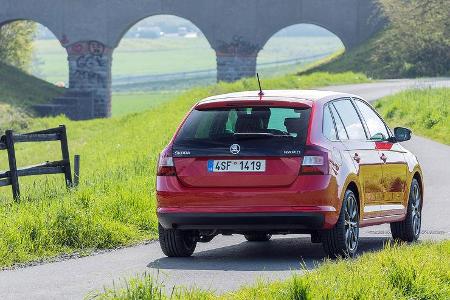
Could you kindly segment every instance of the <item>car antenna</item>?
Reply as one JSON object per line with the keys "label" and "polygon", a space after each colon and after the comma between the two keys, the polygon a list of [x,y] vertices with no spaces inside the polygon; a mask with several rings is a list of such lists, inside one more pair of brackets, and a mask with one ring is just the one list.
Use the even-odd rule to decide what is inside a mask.
{"label": "car antenna", "polygon": [[262,100],[262,96],[264,96],[264,92],[262,90],[261,84],[260,80],[259,75],[260,74],[256,73],[258,82],[259,88],[260,91],[258,95],[260,96],[260,100]]}

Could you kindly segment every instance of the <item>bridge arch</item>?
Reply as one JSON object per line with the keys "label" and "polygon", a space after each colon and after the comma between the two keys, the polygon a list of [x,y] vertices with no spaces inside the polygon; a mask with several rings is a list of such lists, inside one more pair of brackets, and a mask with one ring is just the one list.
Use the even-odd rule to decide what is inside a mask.
{"label": "bridge arch", "polygon": [[[189,87],[193,79],[209,84],[213,82],[216,74],[213,70],[215,66],[215,52],[207,38],[198,26],[188,19],[173,15],[160,14],[149,16],[141,19],[121,34],[121,40],[113,52],[112,65],[112,83],[113,91],[145,91],[145,98],[151,99],[150,93],[156,90],[183,89]],[[129,105],[132,110],[133,100],[126,102],[122,102],[121,97],[113,97],[113,106],[115,102],[121,101],[119,106]],[[144,100],[141,96],[141,107],[148,104],[142,104]],[[117,112],[112,106],[113,113]]]}
{"label": "bridge arch", "polygon": [[305,23],[300,23],[285,27],[273,34],[269,39],[264,38],[261,51],[258,52],[257,68],[260,73],[268,75],[280,74],[279,66],[284,66],[285,71],[293,72],[297,70],[299,64],[304,64],[322,59],[345,48],[343,41],[334,33],[318,25]]}
{"label": "bridge arch", "polygon": [[163,12],[157,13],[153,12],[143,16],[139,16],[139,18],[128,23],[127,23],[125,27],[120,30],[118,34],[112,39],[112,44],[115,49],[120,43],[123,39],[126,34],[135,26],[139,24],[139,23],[143,21],[154,17],[167,16],[175,17],[189,22],[192,24],[201,32],[208,42],[209,46],[212,48],[214,41],[210,35],[208,35],[206,29],[205,31],[197,24],[195,20],[178,13],[171,13]]}
{"label": "bridge arch", "polygon": [[[33,57],[31,63],[29,72],[33,75],[54,84],[57,84],[64,87],[68,79],[67,67],[61,68],[61,72],[57,74],[50,74],[50,72],[46,71],[41,72],[41,68],[54,68],[54,63],[51,57],[43,56],[40,50],[41,43],[51,43],[42,41],[45,40],[53,40],[57,47],[52,54],[59,58],[63,57],[66,53],[65,48],[63,47],[55,34],[55,32],[43,24],[32,19],[27,19],[21,18],[19,19],[15,19],[4,21],[0,25],[0,30],[8,26],[18,22],[26,22],[35,25],[36,30],[31,40],[33,44]],[[61,64],[66,64],[66,59],[61,60]],[[39,38],[46,35],[46,37],[42,39]]]}

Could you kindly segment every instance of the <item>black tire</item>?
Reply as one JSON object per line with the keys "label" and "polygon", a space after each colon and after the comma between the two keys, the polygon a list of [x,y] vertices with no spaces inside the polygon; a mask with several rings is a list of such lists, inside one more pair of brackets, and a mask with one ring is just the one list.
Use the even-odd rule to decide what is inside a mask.
{"label": "black tire", "polygon": [[334,227],[329,230],[324,230],[322,233],[322,243],[324,250],[330,258],[347,257],[354,257],[357,251],[359,238],[359,211],[358,202],[355,194],[350,190],[346,190],[342,206],[338,220]]}
{"label": "black tire", "polygon": [[192,255],[196,247],[197,242],[195,241],[194,234],[189,231],[185,231],[174,229],[164,229],[160,224],[158,228],[159,234],[159,242],[162,250],[165,255],[169,257],[188,257]]}
{"label": "black tire", "polygon": [[245,239],[250,242],[266,242],[270,240],[272,236],[271,234],[263,233],[251,233],[253,234],[248,234],[244,235]]}
{"label": "black tire", "polygon": [[422,199],[421,188],[419,183],[415,178],[412,180],[408,203],[407,212],[406,218],[402,221],[398,222],[394,222],[390,224],[393,239],[401,241],[409,242],[413,242],[419,239],[421,227],[422,205]]}

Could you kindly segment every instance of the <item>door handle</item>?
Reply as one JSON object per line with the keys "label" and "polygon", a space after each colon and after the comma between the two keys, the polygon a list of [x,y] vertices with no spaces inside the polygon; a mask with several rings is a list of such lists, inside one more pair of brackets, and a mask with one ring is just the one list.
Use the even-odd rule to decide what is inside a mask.
{"label": "door handle", "polygon": [[384,163],[386,163],[387,159],[387,157],[383,152],[382,155],[381,154],[380,158]]}
{"label": "door handle", "polygon": [[357,154],[359,153],[355,153],[353,157],[354,160],[358,163],[359,163],[361,159],[359,155]]}

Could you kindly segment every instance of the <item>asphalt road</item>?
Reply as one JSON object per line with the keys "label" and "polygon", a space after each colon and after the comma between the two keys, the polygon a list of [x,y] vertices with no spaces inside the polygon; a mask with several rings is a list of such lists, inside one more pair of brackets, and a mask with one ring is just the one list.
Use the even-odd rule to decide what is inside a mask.
{"label": "asphalt road", "polygon": [[[322,262],[324,255],[320,244],[311,244],[308,236],[298,236],[276,237],[270,242],[262,244],[246,242],[241,236],[220,237],[214,239],[211,243],[199,245],[193,257],[189,258],[164,258],[157,242],[113,251],[88,257],[45,264],[31,267],[0,272],[0,299],[80,299],[90,292],[92,296],[105,286],[120,285],[125,278],[146,272],[159,277],[169,290],[174,285],[195,286],[219,292],[236,289],[242,285],[260,280],[272,280],[285,278],[294,272],[300,272],[300,264],[304,263],[307,268],[313,268]],[[404,145],[417,155],[423,167],[425,180],[425,202],[423,216],[422,239],[450,239],[450,147],[419,137],[415,137]],[[412,87],[445,86],[450,87],[450,80],[437,80],[397,80],[368,84],[331,87],[327,89],[347,92],[357,94],[370,101]],[[390,234],[388,225],[364,228],[361,235],[360,253],[381,249],[384,243],[389,241]]]}

